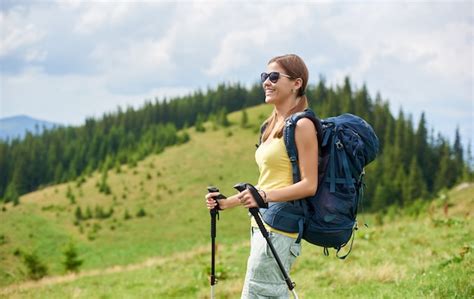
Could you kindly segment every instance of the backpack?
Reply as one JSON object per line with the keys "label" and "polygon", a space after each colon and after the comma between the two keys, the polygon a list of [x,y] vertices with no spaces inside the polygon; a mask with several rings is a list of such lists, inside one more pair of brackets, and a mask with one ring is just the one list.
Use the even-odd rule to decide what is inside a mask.
{"label": "backpack", "polygon": [[[287,202],[270,202],[268,208],[260,210],[262,217],[267,224],[279,230],[292,233],[298,232],[298,238],[296,242],[300,242],[302,238],[312,244],[323,247],[325,255],[328,255],[328,248],[335,248],[337,257],[344,259],[351,252],[353,239],[348,253],[342,257],[338,256],[340,249],[347,244],[357,228],[356,217],[359,203],[362,199],[364,186],[363,181],[364,167],[376,158],[379,148],[379,141],[373,129],[366,121],[359,117],[348,113],[337,116],[319,120],[311,109],[306,109],[302,112],[296,113],[286,119],[283,136],[287,152],[292,165],[293,183],[299,182],[300,178],[297,150],[295,140],[295,130],[297,121],[302,118],[308,118],[314,123],[317,133],[319,149],[318,178],[318,188],[316,194],[305,199]],[[267,125],[264,124],[261,129],[262,135]]]}

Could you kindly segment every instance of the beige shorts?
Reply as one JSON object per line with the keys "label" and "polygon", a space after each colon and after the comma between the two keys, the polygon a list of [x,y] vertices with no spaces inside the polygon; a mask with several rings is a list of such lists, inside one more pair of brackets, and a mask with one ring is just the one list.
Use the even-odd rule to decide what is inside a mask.
{"label": "beige shorts", "polygon": [[[251,228],[251,250],[247,265],[247,270],[243,289],[241,299],[267,298],[289,298],[289,291],[283,275],[265,239],[258,228]],[[295,239],[273,232],[269,232],[271,242],[276,250],[284,267],[288,274],[297,256],[299,256],[301,251],[301,243],[295,243]]]}

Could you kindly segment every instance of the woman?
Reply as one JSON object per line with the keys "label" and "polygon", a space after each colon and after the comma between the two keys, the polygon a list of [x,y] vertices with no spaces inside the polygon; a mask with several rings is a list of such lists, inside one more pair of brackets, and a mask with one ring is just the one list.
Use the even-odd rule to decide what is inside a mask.
{"label": "woman", "polygon": [[[265,93],[265,102],[274,106],[271,116],[265,121],[266,127],[262,135],[261,145],[257,149],[255,156],[260,172],[258,183],[259,192],[263,199],[270,204],[288,202],[302,199],[314,195],[317,189],[318,175],[317,169],[318,157],[318,147],[316,135],[316,130],[312,121],[306,118],[301,119],[296,123],[295,137],[298,153],[298,163],[302,179],[298,183],[293,183],[291,164],[287,154],[283,138],[283,131],[286,118],[297,112],[303,111],[308,105],[305,90],[308,80],[308,71],[304,62],[299,56],[292,54],[272,58],[268,63],[266,72],[260,76]],[[288,290],[281,273],[254,219],[252,218],[251,252],[248,260],[246,276],[241,298],[259,298],[263,297],[282,298],[288,298]],[[267,224],[271,240],[288,272],[301,250],[301,244],[296,241],[298,233],[290,233],[275,229]],[[219,202],[220,208],[225,209],[241,206],[246,209],[258,206],[250,191],[246,190]],[[219,193],[210,193],[205,196],[208,209],[213,209],[217,205],[213,198]]]}

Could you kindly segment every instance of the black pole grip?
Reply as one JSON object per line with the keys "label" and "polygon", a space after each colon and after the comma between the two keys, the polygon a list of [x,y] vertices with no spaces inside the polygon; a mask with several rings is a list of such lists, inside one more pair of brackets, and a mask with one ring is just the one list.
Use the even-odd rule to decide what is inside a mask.
{"label": "black pole grip", "polygon": [[243,190],[247,189],[249,190],[256,201],[256,202],[260,209],[261,208],[268,208],[268,203],[266,203],[260,195],[258,191],[253,185],[246,183],[239,183],[234,186],[235,190],[236,189],[240,192],[244,191]]}
{"label": "black pole grip", "polygon": [[[212,208],[211,213],[214,209],[215,210],[214,213],[218,214],[218,210],[223,210],[220,208],[219,201],[219,200],[227,198],[224,195],[220,194],[217,196],[212,198],[216,201],[217,206],[213,209]],[[209,193],[220,192],[218,188],[213,186],[208,186],[207,189]]]}
{"label": "black pole grip", "polygon": [[[220,194],[217,196],[212,198],[216,201],[217,205],[216,207],[210,210],[211,220],[211,237],[214,238],[216,237],[216,215],[218,219],[219,217],[219,210],[221,210],[219,206],[219,200],[227,198],[224,195]],[[209,186],[207,189],[209,193],[219,192],[219,189],[213,186]]]}

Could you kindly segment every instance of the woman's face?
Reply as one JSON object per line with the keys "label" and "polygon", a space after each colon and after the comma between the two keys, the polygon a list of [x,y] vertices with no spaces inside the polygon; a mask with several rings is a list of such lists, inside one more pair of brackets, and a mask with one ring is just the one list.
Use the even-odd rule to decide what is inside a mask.
{"label": "woman's face", "polygon": [[[265,102],[271,104],[278,104],[283,102],[291,97],[292,93],[291,89],[294,88],[294,81],[284,76],[281,75],[276,83],[272,83],[268,78],[262,84],[265,94]],[[279,66],[275,61],[267,65],[266,73],[268,74],[272,72],[278,72],[281,74],[286,74],[285,70]]]}

